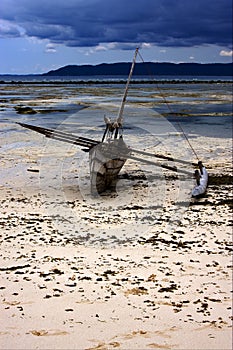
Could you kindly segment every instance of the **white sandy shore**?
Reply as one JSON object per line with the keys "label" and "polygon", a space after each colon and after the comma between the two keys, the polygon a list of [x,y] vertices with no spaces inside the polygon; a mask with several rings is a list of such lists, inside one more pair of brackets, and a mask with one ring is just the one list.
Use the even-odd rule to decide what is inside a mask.
{"label": "white sandy shore", "polygon": [[[230,185],[227,181],[221,185],[210,184],[207,196],[186,206],[179,224],[170,227],[174,186],[171,181],[169,209],[164,209],[160,217],[153,217],[153,206],[156,200],[149,196],[147,202],[148,212],[132,206],[124,211],[119,211],[120,224],[111,212],[104,210],[103,202],[95,206],[83,199],[76,186],[78,173],[75,168],[67,175],[63,168],[63,181],[52,181],[56,176],[56,166],[50,157],[48,168],[40,168],[39,159],[43,153],[44,141],[40,135],[28,132],[20,135],[21,144],[17,147],[19,136],[13,132],[8,141],[8,148],[1,139],[1,147],[4,151],[1,163],[0,195],[1,207],[0,225],[1,229],[0,280],[1,309],[0,349],[161,349],[231,349],[232,282],[231,277],[231,247],[232,219],[229,205],[230,195]],[[226,139],[200,138],[191,140],[196,151],[204,157],[211,176],[229,175],[231,167],[231,142]],[[112,225],[120,232],[124,229],[125,239],[113,245],[102,239]],[[46,188],[41,176],[46,174],[46,169],[51,172]],[[135,222],[143,218],[146,226],[136,226]],[[66,158],[73,160],[72,148]],[[134,196],[134,205],[142,204]],[[78,224],[74,228],[74,217]],[[55,188],[62,183],[63,188]],[[143,230],[136,233],[138,227]],[[130,239],[127,243],[127,232]]]}

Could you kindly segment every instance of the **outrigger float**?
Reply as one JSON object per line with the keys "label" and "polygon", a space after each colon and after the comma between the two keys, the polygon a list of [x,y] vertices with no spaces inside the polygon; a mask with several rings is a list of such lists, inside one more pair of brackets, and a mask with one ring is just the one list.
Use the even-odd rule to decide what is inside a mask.
{"label": "outrigger float", "polygon": [[195,170],[194,176],[195,176],[197,184],[194,188],[192,192],[192,196],[195,197],[197,197],[203,195],[206,191],[208,184],[208,173],[206,169],[203,165],[201,161],[199,161],[198,164],[199,170]]}
{"label": "outrigger float", "polygon": [[[91,192],[93,195],[100,194],[109,189],[115,188],[118,175],[128,158],[136,161],[161,167],[168,170],[188,175],[193,175],[192,172],[172,166],[151,160],[151,158],[155,158],[196,167],[195,163],[159,154],[133,149],[127,146],[123,139],[123,114],[130,82],[133,72],[138,52],[138,47],[135,52],[133,61],[131,67],[118,115],[115,121],[111,121],[109,117],[104,117],[106,127],[101,141],[99,141],[84,137],[79,137],[75,135],[55,129],[51,129],[22,123],[17,123],[21,126],[32,130],[42,134],[49,138],[83,147],[82,150],[89,153],[90,180]],[[198,163],[200,171],[196,170],[194,175],[196,179],[196,185],[192,192],[192,196],[196,197],[205,193],[208,181],[208,174],[201,162]]]}

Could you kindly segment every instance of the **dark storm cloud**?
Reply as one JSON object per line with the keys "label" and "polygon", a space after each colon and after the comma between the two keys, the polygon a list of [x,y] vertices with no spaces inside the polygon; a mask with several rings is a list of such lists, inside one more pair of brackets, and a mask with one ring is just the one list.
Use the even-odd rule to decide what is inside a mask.
{"label": "dark storm cloud", "polygon": [[[213,44],[230,47],[232,42],[232,18],[231,20],[232,10],[231,0],[129,0],[22,0],[1,0],[0,9],[0,17],[12,26],[11,36],[25,35],[49,40],[54,43],[59,43],[69,46],[95,46],[101,43],[117,43],[117,48],[126,48],[132,44],[137,44],[145,42],[162,46],[188,47],[198,45]],[[21,26],[20,35],[18,30],[13,31],[14,26]]]}

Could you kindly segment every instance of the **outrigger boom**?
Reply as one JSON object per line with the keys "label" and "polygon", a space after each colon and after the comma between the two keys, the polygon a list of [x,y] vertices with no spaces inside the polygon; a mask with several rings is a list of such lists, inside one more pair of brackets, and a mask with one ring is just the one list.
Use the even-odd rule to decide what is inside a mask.
{"label": "outrigger boom", "polygon": [[[187,174],[191,175],[192,173],[188,171],[181,169],[177,169],[177,167],[168,165],[137,157],[132,155],[132,153],[140,154],[151,157],[159,158],[178,163],[193,165],[196,164],[186,161],[170,157],[138,150],[131,148],[127,147],[127,153],[118,145],[112,145],[111,150],[106,150],[105,153],[106,157],[110,158],[111,157],[124,157],[144,163],[162,167],[162,168],[174,171],[175,172]],[[84,147],[86,148],[83,150],[89,152],[92,148],[102,144],[107,146],[109,143],[103,143],[99,141],[87,138],[81,137],[68,133],[60,131],[56,129],[50,129],[18,122],[21,127],[27,128],[42,134],[49,138]]]}
{"label": "outrigger boom", "polygon": [[88,138],[80,137],[76,136],[69,133],[66,133],[61,131],[57,129],[50,129],[42,127],[27,124],[18,122],[20,123],[16,123],[23,127],[27,128],[42,134],[49,138],[77,145],[82,146],[89,148],[93,147],[100,143],[100,142]]}

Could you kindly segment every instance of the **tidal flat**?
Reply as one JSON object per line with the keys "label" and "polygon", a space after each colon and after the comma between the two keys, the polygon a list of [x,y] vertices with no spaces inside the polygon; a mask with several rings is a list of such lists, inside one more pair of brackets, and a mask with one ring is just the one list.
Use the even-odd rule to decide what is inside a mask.
{"label": "tidal flat", "polygon": [[[67,131],[99,140],[104,131],[104,115],[116,118],[124,89],[124,83],[35,83],[0,84],[0,148],[1,152],[0,189],[1,212],[0,217],[1,236],[0,271],[0,310],[1,314],[0,347],[4,349],[160,349],[231,349],[232,339],[232,142],[232,85],[228,82],[189,82],[152,84],[138,83],[130,87],[125,111],[124,138],[130,146],[138,149],[172,156],[196,163],[201,158],[209,173],[209,184],[206,194],[200,199],[191,198],[191,191],[195,183],[193,176],[185,176],[128,159],[120,174],[116,192],[92,198],[89,187],[88,155],[76,146],[49,139],[16,124],[20,122]],[[181,169],[193,171],[189,166],[179,165]],[[186,136],[195,152],[191,149]]]}

